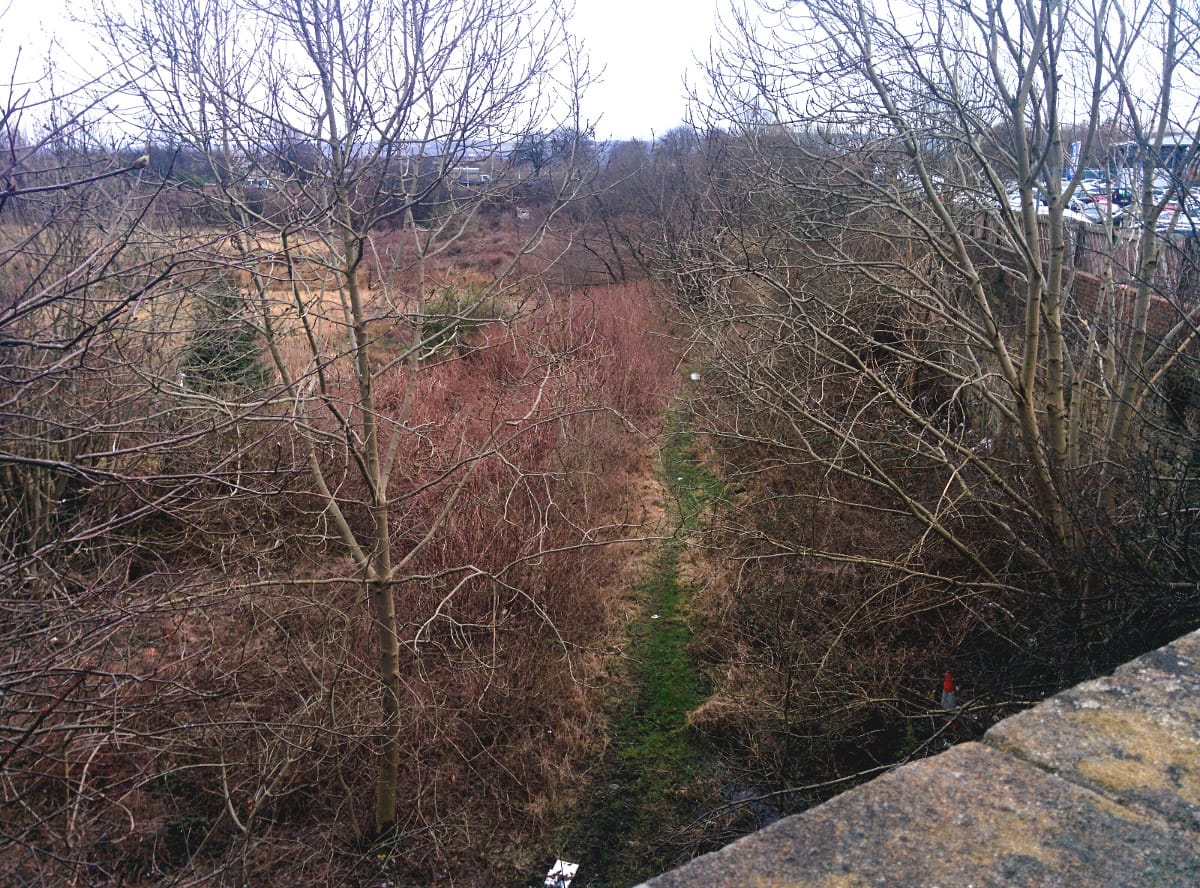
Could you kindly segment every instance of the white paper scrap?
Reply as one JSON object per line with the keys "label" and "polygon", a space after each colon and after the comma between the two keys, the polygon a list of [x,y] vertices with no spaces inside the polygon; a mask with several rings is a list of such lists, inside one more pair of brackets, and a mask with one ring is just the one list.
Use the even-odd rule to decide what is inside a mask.
{"label": "white paper scrap", "polygon": [[579,864],[567,862],[557,858],[544,880],[544,888],[569,888],[571,882],[574,878],[579,868]]}

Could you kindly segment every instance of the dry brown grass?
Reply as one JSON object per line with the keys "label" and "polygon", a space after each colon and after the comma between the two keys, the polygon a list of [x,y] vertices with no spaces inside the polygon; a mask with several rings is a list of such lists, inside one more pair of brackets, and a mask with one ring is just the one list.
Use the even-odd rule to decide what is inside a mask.
{"label": "dry brown grass", "polygon": [[[494,452],[477,463],[458,508],[397,584],[404,650],[404,745],[398,842],[369,851],[356,842],[357,825],[368,821],[377,735],[373,629],[348,563],[307,488],[297,445],[286,430],[250,450],[239,469],[267,481],[286,470],[272,496],[231,496],[220,486],[199,487],[185,501],[125,532],[135,547],[113,540],[115,574],[104,566],[104,553],[78,554],[70,572],[88,583],[65,596],[43,598],[38,618],[47,630],[30,633],[17,657],[29,668],[5,701],[4,831],[13,842],[0,852],[0,882],[153,885],[169,880],[306,884],[516,884],[579,786],[580,776],[605,740],[597,701],[636,544],[596,546],[608,539],[649,533],[656,521],[652,491],[644,486],[649,442],[674,380],[653,293],[641,287],[617,287],[550,299],[517,320],[475,331],[461,352],[414,376],[398,367],[378,380],[379,405],[386,413],[414,387],[418,405],[401,435],[393,544],[398,557],[407,553],[446,495],[436,480],[502,425]],[[321,456],[352,522],[363,522],[366,493],[340,450],[329,446]],[[197,440],[215,458],[235,440],[231,429],[221,440]],[[306,351],[293,341],[284,344],[288,362],[304,366]],[[209,458],[181,451],[174,472]],[[482,571],[447,598],[450,587],[470,569]]]}

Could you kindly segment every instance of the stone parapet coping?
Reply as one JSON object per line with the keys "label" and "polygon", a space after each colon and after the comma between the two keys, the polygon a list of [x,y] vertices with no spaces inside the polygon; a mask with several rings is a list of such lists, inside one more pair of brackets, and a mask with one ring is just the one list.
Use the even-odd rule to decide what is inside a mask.
{"label": "stone parapet coping", "polygon": [[910,886],[949,888],[972,886],[1174,886],[1198,888],[1200,875],[1200,631],[1118,668],[1112,675],[1080,684],[992,727],[981,742],[962,744],[938,755],[899,768],[798,815],[793,816],[649,881],[639,888],[735,888]]}

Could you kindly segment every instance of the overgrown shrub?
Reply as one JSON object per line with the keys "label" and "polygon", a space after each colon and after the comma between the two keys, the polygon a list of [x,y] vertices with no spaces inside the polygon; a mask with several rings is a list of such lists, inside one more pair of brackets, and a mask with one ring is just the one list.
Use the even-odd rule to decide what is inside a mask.
{"label": "overgrown shrub", "polygon": [[[378,406],[386,417],[416,386],[419,408],[400,433],[393,546],[399,560],[427,528],[436,526],[436,541],[396,577],[405,695],[398,835],[383,853],[362,843],[377,742],[373,632],[360,587],[345,580],[340,551],[315,500],[295,484],[294,441],[265,434],[268,416],[239,424],[243,461],[216,472],[203,451],[218,439],[194,439],[175,456],[177,470],[209,479],[152,519],[62,564],[88,585],[46,596],[13,659],[42,665],[7,686],[0,713],[10,731],[0,747],[6,770],[0,879],[20,884],[31,872],[148,885],[184,876],[205,882],[288,880],[310,884],[433,883],[505,885],[527,870],[530,855],[572,800],[590,755],[603,744],[596,683],[623,577],[623,556],[597,542],[640,533],[641,504],[625,499],[630,477],[646,471],[644,438],[617,411],[651,432],[673,382],[670,352],[654,342],[662,326],[652,292],[620,287],[548,306],[508,326],[482,324],[460,358],[436,362],[415,375],[398,366],[380,378]],[[447,473],[467,487],[445,524],[436,524],[446,489],[429,483]],[[354,505],[365,492],[347,479],[338,491],[352,522],[368,520]],[[345,452],[330,446],[319,451],[330,477],[345,477]],[[267,496],[262,489],[286,470],[290,483]],[[151,484],[128,495],[156,496]],[[498,422],[503,433],[483,449]]]}
{"label": "overgrown shrub", "polygon": [[248,318],[244,305],[244,297],[234,276],[217,274],[208,277],[193,290],[195,321],[181,365],[185,383],[206,391],[229,390],[245,393],[258,390],[268,381],[269,375],[262,357],[262,341],[258,331]]}

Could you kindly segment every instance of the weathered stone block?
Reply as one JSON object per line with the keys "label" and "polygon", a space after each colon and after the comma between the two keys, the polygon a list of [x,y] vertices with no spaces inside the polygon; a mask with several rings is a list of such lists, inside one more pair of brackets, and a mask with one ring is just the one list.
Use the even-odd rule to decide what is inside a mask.
{"label": "weathered stone block", "polygon": [[1200,830],[1200,634],[1194,634],[1123,666],[1110,677],[1085,682],[994,726],[986,735],[985,742],[1125,804],[1152,811],[1188,830]]}
{"label": "weathered stone block", "polygon": [[885,775],[798,816],[789,818],[648,883],[648,888],[718,887],[757,888],[860,886],[1105,886],[1195,886],[1200,884],[1200,853],[1193,834],[1173,829],[1156,817],[1124,807],[1104,796],[1072,784],[1037,767],[980,744],[967,744]]}

